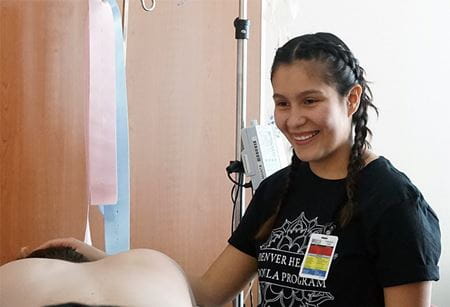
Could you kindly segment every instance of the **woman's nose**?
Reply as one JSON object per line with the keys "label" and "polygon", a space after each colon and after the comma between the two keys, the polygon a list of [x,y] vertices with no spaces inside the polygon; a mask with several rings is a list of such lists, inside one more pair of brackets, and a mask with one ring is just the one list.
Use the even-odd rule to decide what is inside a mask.
{"label": "woman's nose", "polygon": [[290,113],[289,111],[288,117],[286,122],[289,128],[295,128],[299,126],[301,126],[305,124],[307,120],[304,110],[300,110],[302,109],[298,107],[292,107]]}

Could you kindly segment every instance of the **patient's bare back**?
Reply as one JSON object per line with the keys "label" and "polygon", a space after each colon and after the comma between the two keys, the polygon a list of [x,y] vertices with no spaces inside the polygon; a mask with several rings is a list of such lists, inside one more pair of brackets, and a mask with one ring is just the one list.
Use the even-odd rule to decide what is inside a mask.
{"label": "patient's bare back", "polygon": [[0,267],[0,306],[41,306],[69,302],[77,302],[87,304],[126,306],[193,306],[190,289],[183,272],[173,260],[161,253],[153,250],[143,249],[137,249],[108,257],[94,262],[82,263],[72,263],[60,260],[48,259],[24,259],[12,262]]}

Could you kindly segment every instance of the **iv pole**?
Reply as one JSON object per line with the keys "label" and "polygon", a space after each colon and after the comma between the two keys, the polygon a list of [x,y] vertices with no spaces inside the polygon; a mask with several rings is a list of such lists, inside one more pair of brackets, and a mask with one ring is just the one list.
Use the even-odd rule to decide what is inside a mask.
{"label": "iv pole", "polygon": [[[240,162],[242,149],[241,132],[244,127],[245,129],[246,113],[247,79],[247,43],[249,32],[249,20],[247,20],[247,0],[239,0],[239,17],[234,20],[235,31],[235,37],[237,40],[237,69],[236,104],[236,143],[235,160]],[[234,230],[238,225],[242,217],[245,210],[245,196],[242,187],[237,187],[240,191],[237,196],[237,206],[233,220]],[[233,301],[233,307],[244,307],[244,295],[242,290]],[[239,173],[236,176],[236,181],[239,181]]]}

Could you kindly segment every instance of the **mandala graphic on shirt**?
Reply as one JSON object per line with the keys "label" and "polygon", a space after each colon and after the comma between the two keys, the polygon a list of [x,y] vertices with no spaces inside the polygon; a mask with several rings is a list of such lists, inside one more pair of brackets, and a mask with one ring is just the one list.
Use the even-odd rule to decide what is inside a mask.
{"label": "mandala graphic on shirt", "polygon": [[261,293],[264,299],[260,307],[267,307],[274,306],[273,303],[277,304],[276,306],[280,305],[284,307],[317,307],[327,301],[331,301],[335,299],[332,294],[328,292],[322,291],[298,290],[291,289],[282,287],[274,284],[265,282],[260,282],[261,289]]}
{"label": "mandala graphic on shirt", "polygon": [[[294,253],[299,256],[304,256],[306,252],[309,239],[312,233],[330,234],[336,227],[334,223],[322,225],[318,223],[318,217],[310,220],[305,216],[303,211],[295,220],[291,221],[286,219],[282,226],[274,229],[265,243],[260,246],[261,251],[267,250]],[[284,307],[318,307],[323,303],[327,301],[333,301],[334,297],[330,292],[302,289],[298,289],[294,287],[287,287],[267,281],[260,281],[262,299],[262,307],[267,307],[274,306],[274,303]],[[309,281],[314,285],[314,280],[304,279]]]}

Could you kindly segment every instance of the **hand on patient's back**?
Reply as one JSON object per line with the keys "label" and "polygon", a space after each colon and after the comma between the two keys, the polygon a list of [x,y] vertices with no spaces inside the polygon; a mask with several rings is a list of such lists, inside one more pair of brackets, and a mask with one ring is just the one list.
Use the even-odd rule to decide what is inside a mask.
{"label": "hand on patient's back", "polygon": [[19,258],[26,258],[31,252],[29,247],[27,245],[26,247],[22,247],[19,254]]}
{"label": "hand on patient's back", "polygon": [[[43,249],[53,247],[70,247],[74,249],[83,255],[87,258],[92,261],[98,260],[106,257],[105,252],[81,241],[74,238],[62,238],[58,239],[55,239],[48,241],[41,245],[37,248],[35,250]],[[28,247],[26,247],[21,249],[21,253],[27,252]],[[31,251],[26,254],[27,255],[31,253]]]}

